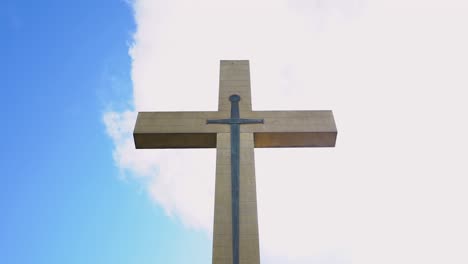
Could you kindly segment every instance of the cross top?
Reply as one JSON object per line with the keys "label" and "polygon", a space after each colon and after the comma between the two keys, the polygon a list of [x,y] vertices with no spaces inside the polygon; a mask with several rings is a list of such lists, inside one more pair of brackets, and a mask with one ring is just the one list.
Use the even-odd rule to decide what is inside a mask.
{"label": "cross top", "polygon": [[[254,147],[335,147],[337,132],[332,111],[251,111],[249,61],[220,61],[220,71],[219,111],[213,112],[139,112],[134,132],[135,148],[217,148],[214,225],[213,230],[213,264],[260,264],[254,158]],[[223,118],[230,108],[231,118]]]}

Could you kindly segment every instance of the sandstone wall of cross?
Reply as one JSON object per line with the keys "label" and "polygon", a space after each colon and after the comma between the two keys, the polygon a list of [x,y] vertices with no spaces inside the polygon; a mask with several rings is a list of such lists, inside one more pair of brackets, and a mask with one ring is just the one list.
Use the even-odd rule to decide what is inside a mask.
{"label": "sandstone wall of cross", "polygon": [[[254,158],[254,148],[285,147],[335,147],[337,132],[332,112],[327,110],[321,111],[253,111],[251,104],[250,74],[248,61],[234,61],[230,60],[220,62],[219,101],[218,111],[192,112],[139,112],[134,131],[135,147],[140,149],[157,148],[217,148],[216,165],[215,204],[213,235],[213,264],[256,264],[260,262],[256,188]],[[231,102],[228,98],[233,95],[240,96],[239,107],[239,116],[244,119],[263,119],[263,123],[243,124],[239,127],[240,132],[239,159],[239,185],[238,206],[238,217],[233,212],[234,205],[233,194],[231,150],[231,131],[229,125],[221,124],[207,124],[207,120],[226,119],[230,117],[231,111]]]}

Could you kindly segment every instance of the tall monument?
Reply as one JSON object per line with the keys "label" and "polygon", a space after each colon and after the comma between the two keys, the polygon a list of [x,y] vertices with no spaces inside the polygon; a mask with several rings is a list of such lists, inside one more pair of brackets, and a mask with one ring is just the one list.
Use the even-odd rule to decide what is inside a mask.
{"label": "tall monument", "polygon": [[222,60],[220,64],[219,103],[218,111],[198,112],[139,112],[134,131],[135,146],[140,149],[159,148],[217,148],[216,174],[212,264],[260,264],[256,187],[254,161],[254,148],[293,147],[335,147],[337,132],[332,111],[252,111],[251,100],[249,61]]}

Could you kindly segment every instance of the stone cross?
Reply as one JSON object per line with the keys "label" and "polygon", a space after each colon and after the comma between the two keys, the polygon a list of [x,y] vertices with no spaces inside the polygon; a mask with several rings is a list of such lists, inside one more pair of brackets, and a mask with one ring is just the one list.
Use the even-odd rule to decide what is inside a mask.
{"label": "stone cross", "polygon": [[212,264],[260,264],[256,187],[254,163],[254,148],[291,147],[335,147],[337,132],[332,111],[252,111],[251,102],[249,61],[226,61],[222,60],[220,64],[219,104],[218,111],[198,112],[139,112],[134,131],[135,146],[139,149],[162,148],[217,148],[213,242]]}

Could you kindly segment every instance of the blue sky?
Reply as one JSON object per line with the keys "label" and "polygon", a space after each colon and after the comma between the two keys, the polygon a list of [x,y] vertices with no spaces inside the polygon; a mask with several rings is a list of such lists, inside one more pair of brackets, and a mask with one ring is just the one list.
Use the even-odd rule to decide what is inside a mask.
{"label": "blue sky", "polygon": [[261,257],[263,264],[438,263],[467,263],[468,231],[467,188],[468,126],[466,122],[467,105],[468,39],[466,32],[468,6],[465,1],[389,0],[206,0],[194,1],[182,0],[22,1],[2,1],[0,10],[2,103],[0,136],[3,141],[0,159],[0,263],[210,263],[215,150],[134,150],[131,134],[137,111],[216,110],[220,59],[250,59],[253,109],[333,109],[339,132],[335,149],[303,149],[259,150],[255,151]]}
{"label": "blue sky", "polygon": [[2,63],[0,69],[3,82],[1,118],[4,122],[0,133],[3,139],[2,150],[0,154],[1,180],[0,203],[0,262],[14,264],[45,263],[209,263],[211,246],[208,236],[199,232],[186,232],[178,222],[165,216],[164,212],[151,201],[138,183],[122,180],[112,158],[112,144],[105,132],[101,114],[107,109],[121,107],[131,100],[130,61],[128,49],[135,26],[131,6],[122,1],[8,1],[1,3],[0,22]]}

